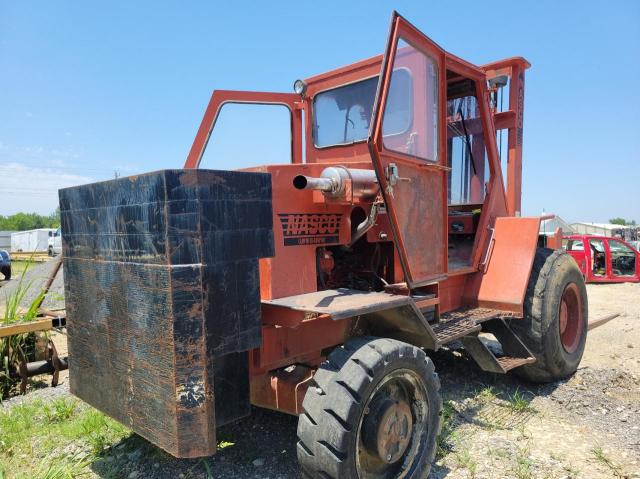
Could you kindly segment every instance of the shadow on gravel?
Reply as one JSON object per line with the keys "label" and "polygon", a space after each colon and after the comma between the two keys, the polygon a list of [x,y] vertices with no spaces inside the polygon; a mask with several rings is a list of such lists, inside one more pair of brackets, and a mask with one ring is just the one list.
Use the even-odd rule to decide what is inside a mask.
{"label": "shadow on gravel", "polygon": [[[108,478],[152,479],[169,478],[254,478],[291,479],[300,477],[295,448],[297,421],[296,417],[253,407],[251,416],[234,424],[218,429],[218,453],[211,457],[199,459],[176,459],[138,436],[133,435],[104,451],[100,459],[92,464],[91,468],[99,477]],[[458,349],[444,350],[436,353],[431,353],[441,380],[444,409],[443,433],[439,442],[439,458],[452,451],[448,439],[454,436],[458,428],[465,423],[475,424],[486,428],[513,429],[523,426],[536,412],[529,404],[536,395],[550,395],[561,383],[548,384],[541,387],[521,381],[511,375],[497,375],[481,371],[474,361]],[[450,470],[443,465],[435,465],[431,477],[443,478],[449,476]],[[491,401],[485,400],[486,391],[490,391]]]}
{"label": "shadow on gravel", "polygon": [[[253,407],[251,416],[234,424],[218,429],[218,453],[211,457],[199,459],[176,459],[136,435],[131,436],[103,452],[102,456],[90,466],[98,476],[105,478],[155,479],[166,478],[258,478],[291,479],[300,477],[295,450],[297,421],[296,417]],[[540,394],[537,386],[525,383],[511,376],[499,376],[481,371],[473,360],[456,350],[444,350],[431,355],[441,379],[445,414],[453,414],[442,435],[455,434],[455,430],[466,422],[480,425],[484,427],[515,428],[525,423],[534,412],[528,405],[535,395]],[[520,400],[517,413],[509,406],[495,404],[483,405],[474,401],[479,392],[489,387],[494,391],[496,397],[508,401],[516,395]],[[450,471],[445,466],[434,466],[433,477],[446,477]],[[452,402],[467,405],[448,412],[445,405]],[[441,454],[447,454],[446,436],[442,445]],[[546,394],[552,392],[546,384]]]}
{"label": "shadow on gravel", "polygon": [[107,478],[155,479],[166,478],[270,478],[291,479],[300,477],[296,455],[296,436],[297,418],[292,416],[253,407],[251,416],[234,424],[222,427],[217,431],[218,451],[216,455],[207,458],[195,459],[176,459],[138,436],[133,435],[104,451],[100,459],[91,465],[92,471],[100,477]]}
{"label": "shadow on gravel", "polygon": [[531,404],[534,398],[552,395],[556,388],[560,387],[565,381],[541,385],[531,383],[521,380],[512,374],[503,375],[484,372],[464,351],[461,346],[457,348],[455,344],[449,349],[443,349],[429,355],[434,362],[441,381],[441,393],[445,407],[453,408],[452,433],[462,424],[467,423],[490,429],[514,429],[524,426],[537,412]]}
{"label": "shadow on gravel", "polygon": [[[193,478],[254,478],[291,479],[300,477],[296,456],[296,417],[253,407],[251,416],[234,424],[220,428],[218,432],[218,452],[215,456],[199,459],[176,459],[136,435],[131,436],[103,452],[100,458],[91,465],[93,472],[101,478],[149,479],[174,478],[180,479]],[[585,393],[576,379],[589,379],[590,388],[602,371],[581,371],[571,382],[565,381],[542,385],[527,383],[512,375],[499,375],[483,372],[463,351],[455,348],[431,354],[441,379],[443,403],[443,430],[438,442],[438,462],[432,469],[431,479],[443,479],[455,473],[441,459],[451,454],[458,455],[456,437],[462,427],[469,424],[490,430],[519,430],[538,412],[530,402],[536,397],[563,397],[577,393],[583,398]],[[607,383],[617,384],[620,380],[614,371]],[[607,422],[609,414],[600,419]],[[629,425],[635,421],[629,415]],[[602,398],[613,399],[603,393]],[[568,400],[561,405],[567,406]],[[623,389],[627,391],[626,382]]]}

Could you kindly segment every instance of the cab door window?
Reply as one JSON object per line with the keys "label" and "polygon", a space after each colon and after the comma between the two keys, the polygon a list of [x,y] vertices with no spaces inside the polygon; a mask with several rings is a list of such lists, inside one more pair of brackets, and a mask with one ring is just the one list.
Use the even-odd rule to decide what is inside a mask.
{"label": "cab door window", "polygon": [[611,257],[612,270],[613,276],[634,276],[636,272],[636,256],[633,250],[620,241],[614,240],[608,240]]}
{"label": "cab door window", "polygon": [[589,239],[589,245],[591,253],[591,271],[594,276],[604,277],[606,274],[606,254],[604,245],[604,241],[600,239]]}
{"label": "cab door window", "polygon": [[[383,127],[384,146],[387,150],[407,155],[420,160],[437,162],[438,143],[437,139],[438,123],[438,68],[436,60],[401,39],[397,43],[396,55],[388,95],[384,112]],[[410,104],[414,108],[407,108]]]}

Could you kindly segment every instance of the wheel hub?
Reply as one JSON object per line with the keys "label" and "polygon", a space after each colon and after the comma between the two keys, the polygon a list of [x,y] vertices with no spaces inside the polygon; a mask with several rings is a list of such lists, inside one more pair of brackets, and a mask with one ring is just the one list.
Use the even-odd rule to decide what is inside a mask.
{"label": "wheel hub", "polygon": [[579,292],[577,287],[574,283],[570,283],[565,289],[561,298],[559,310],[559,326],[561,342],[563,347],[568,353],[572,353],[576,351],[580,342],[583,327],[582,309],[579,298]]}
{"label": "wheel hub", "polygon": [[413,431],[413,422],[411,408],[405,400],[395,400],[388,397],[369,407],[370,411],[363,424],[364,432],[364,442],[369,450],[387,464],[391,464],[397,461],[403,456],[409,445]]}

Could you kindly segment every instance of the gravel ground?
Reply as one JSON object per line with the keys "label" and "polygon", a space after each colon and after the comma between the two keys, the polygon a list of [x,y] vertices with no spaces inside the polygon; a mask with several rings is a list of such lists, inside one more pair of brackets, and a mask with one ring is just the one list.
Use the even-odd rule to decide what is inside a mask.
{"label": "gravel ground", "polygon": [[19,395],[15,396],[0,402],[0,411],[4,410],[8,410],[17,405],[26,402],[35,400],[50,401],[58,398],[70,396],[68,381],[61,381],[57,387],[49,387],[47,381],[51,378],[46,376],[40,376],[44,379],[40,381],[32,381],[28,386],[28,392],[25,396]]}
{"label": "gravel ground", "polygon": [[[579,371],[569,380],[541,386],[525,383],[510,375],[500,376],[482,372],[461,349],[443,350],[432,355],[441,379],[443,398],[451,415],[441,453],[430,478],[517,478],[583,478],[587,479],[640,477],[640,293],[640,284],[615,285],[588,285],[591,319],[612,312],[621,312],[621,317],[589,333],[585,355]],[[299,477],[295,448],[297,418],[255,408],[251,416],[237,423],[217,430],[221,448],[212,458],[193,460],[177,460],[134,436],[105,451],[103,457],[91,465],[90,477],[113,477],[108,473],[116,464],[121,477],[130,479],[195,478],[259,478],[286,479]],[[22,398],[14,398],[4,403],[3,408],[36,397],[47,399],[68,394],[66,377],[58,388],[37,389]],[[515,408],[513,398],[519,396],[526,400],[524,407]]]}
{"label": "gravel ground", "polygon": [[[58,258],[53,258],[45,262],[39,263],[33,263],[25,273],[23,281],[24,285],[31,284],[23,300],[22,304],[25,308],[32,302],[39,293],[44,285]],[[61,268],[56,277],[42,306],[47,309],[60,309],[64,308],[64,286],[63,269]],[[13,293],[17,288],[20,281],[20,276],[15,276],[9,281],[2,282],[0,289],[0,309],[2,309],[7,297]]]}
{"label": "gravel ground", "polygon": [[594,430],[608,442],[633,451],[640,457],[640,378],[635,374],[615,368],[607,369],[594,369],[588,367],[578,370],[575,376],[560,387],[546,386],[539,391],[555,404],[559,412],[566,411],[577,423]]}

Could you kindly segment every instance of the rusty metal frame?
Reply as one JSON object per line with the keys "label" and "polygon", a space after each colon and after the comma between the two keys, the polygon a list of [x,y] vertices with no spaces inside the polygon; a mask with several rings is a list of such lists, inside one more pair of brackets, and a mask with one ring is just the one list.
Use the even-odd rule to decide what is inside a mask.
{"label": "rusty metal frame", "polygon": [[183,168],[198,168],[210,137],[221,110],[227,104],[249,104],[280,105],[288,108],[291,115],[291,163],[302,163],[302,112],[304,108],[304,104],[299,95],[285,93],[237,91],[228,90],[215,90],[212,95]]}
{"label": "rusty metal frame", "polygon": [[272,372],[251,377],[250,389],[251,397],[251,403],[255,406],[262,407],[294,415],[300,415],[303,411],[302,404],[307,388],[311,385],[314,371],[311,367],[296,365],[289,368],[276,370]]}
{"label": "rusty metal frame", "polygon": [[501,113],[496,113],[494,117],[495,130],[508,129],[508,149],[506,190],[507,212],[509,216],[519,216],[521,211],[522,158],[523,146],[524,96],[525,76],[525,70],[531,66],[523,57],[513,57],[487,64],[481,67],[488,78],[500,75],[507,75],[509,79],[509,110]]}
{"label": "rusty metal frame", "polygon": [[489,185],[488,192],[485,197],[477,231],[471,253],[472,263],[472,268],[477,269],[481,267],[482,261],[491,246],[491,228],[496,217],[506,213],[505,208],[506,202],[503,176],[497,149],[494,125],[492,121],[489,106],[489,94],[486,84],[486,75],[481,69],[458,57],[447,53],[446,58],[446,69],[473,81],[476,88],[476,96],[480,114],[480,118],[489,167]]}

